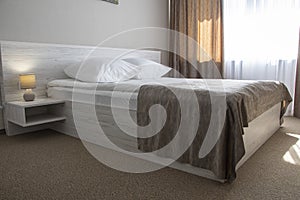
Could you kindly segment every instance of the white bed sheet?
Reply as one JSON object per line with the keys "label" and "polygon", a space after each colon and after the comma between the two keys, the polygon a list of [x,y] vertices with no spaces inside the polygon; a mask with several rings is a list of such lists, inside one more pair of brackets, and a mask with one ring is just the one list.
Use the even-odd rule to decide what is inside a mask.
{"label": "white bed sheet", "polygon": [[[92,104],[106,106],[122,108],[133,110],[137,111],[137,102],[138,90],[142,85],[153,84],[170,86],[179,88],[187,83],[189,84],[192,89],[208,89],[214,92],[233,92],[239,90],[241,86],[253,83],[258,81],[234,80],[198,79],[163,78],[158,79],[154,79],[132,80],[116,83],[91,83],[76,81],[73,79],[67,79],[55,80],[48,83],[48,97],[59,99],[74,101],[85,103],[90,103]],[[223,82],[226,86],[226,88],[219,87]]]}
{"label": "white bed sheet", "polygon": [[[112,107],[112,94],[114,99],[113,103],[114,107],[132,110],[136,111],[137,107],[137,93],[132,94],[130,93],[120,92],[98,91],[94,92],[90,90],[78,89],[76,89],[76,96],[74,99],[74,92],[73,88],[59,87],[49,87],[47,91],[47,96],[51,98],[64,100],[82,103],[93,104],[97,105],[102,106]],[[95,101],[92,101],[92,100],[94,96]],[[128,103],[129,101],[129,105],[128,107]]]}
{"label": "white bed sheet", "polygon": [[[118,91],[126,92],[127,91],[132,91],[133,88],[138,88],[143,85],[150,84],[164,85],[176,87],[180,87],[184,82],[190,84],[192,88],[199,89],[208,89],[208,88],[212,91],[220,91],[220,84],[226,84],[226,89],[231,91],[235,89],[239,90],[241,86],[245,86],[252,83],[256,83],[261,81],[247,80],[242,80],[220,79],[194,79],[172,78],[161,78],[157,79],[134,79],[122,82],[114,83],[92,83],[77,81],[73,79],[64,79],[54,80],[48,83],[48,88],[55,87],[73,88],[76,83],[76,88],[81,89],[89,90],[93,90],[97,86],[101,88],[110,88],[117,85],[118,87]],[[263,82],[275,82],[279,85],[281,83],[274,81],[267,81],[267,80]]]}

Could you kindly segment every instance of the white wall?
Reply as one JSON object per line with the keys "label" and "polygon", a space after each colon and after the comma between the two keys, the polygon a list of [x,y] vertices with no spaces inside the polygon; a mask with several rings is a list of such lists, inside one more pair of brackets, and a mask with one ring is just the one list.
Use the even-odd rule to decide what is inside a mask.
{"label": "white wall", "polygon": [[[168,0],[120,0],[119,6],[98,0],[0,0],[0,40],[24,41],[29,42],[55,43],[62,44],[91,45],[96,45],[113,35],[129,29],[144,27],[160,27],[167,28],[168,24]],[[114,42],[110,42],[110,46],[130,48],[135,37],[135,35],[121,43],[119,39]],[[151,40],[159,42],[166,42],[164,38],[160,38],[159,34],[150,33],[142,39],[146,40]]]}

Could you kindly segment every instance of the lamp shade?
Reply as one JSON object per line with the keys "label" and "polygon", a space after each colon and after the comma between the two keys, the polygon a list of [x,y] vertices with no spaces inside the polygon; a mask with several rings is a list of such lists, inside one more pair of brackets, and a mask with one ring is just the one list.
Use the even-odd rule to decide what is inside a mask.
{"label": "lamp shade", "polygon": [[36,88],[36,78],[35,74],[21,74],[23,75],[19,75],[20,87],[22,89],[32,89]]}

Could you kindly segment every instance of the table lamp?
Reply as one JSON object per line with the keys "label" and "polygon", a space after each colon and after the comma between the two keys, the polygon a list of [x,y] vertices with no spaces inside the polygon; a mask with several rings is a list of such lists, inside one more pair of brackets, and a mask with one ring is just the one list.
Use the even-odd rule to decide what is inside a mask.
{"label": "table lamp", "polygon": [[34,101],[35,97],[35,95],[32,91],[32,89],[36,88],[36,79],[35,74],[21,74],[20,76],[19,74],[20,88],[22,89],[26,89],[25,93],[24,93],[23,97],[26,102],[29,101]]}

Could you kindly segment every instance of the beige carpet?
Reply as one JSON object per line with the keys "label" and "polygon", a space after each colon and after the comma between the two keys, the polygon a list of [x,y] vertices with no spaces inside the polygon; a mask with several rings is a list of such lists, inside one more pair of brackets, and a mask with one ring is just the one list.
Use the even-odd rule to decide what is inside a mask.
{"label": "beige carpet", "polygon": [[[221,184],[169,168],[146,174],[129,174],[116,171],[103,165],[89,155],[79,140],[51,131],[45,131],[13,137],[9,137],[0,134],[0,199],[119,199],[245,199],[300,199],[300,119],[288,118],[285,124],[238,172],[238,179],[232,184]],[[297,135],[285,135],[292,132]],[[283,159],[284,155],[287,162]]]}

